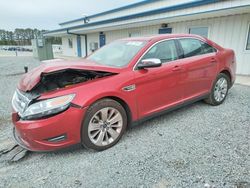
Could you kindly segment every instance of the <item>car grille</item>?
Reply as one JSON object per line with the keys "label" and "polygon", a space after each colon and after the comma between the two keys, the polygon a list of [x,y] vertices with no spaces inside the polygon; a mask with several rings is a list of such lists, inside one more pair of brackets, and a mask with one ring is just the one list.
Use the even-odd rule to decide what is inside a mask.
{"label": "car grille", "polygon": [[19,113],[19,115],[23,113],[31,101],[29,98],[24,95],[21,91],[17,90],[16,91],[13,97],[12,101],[12,105],[15,110],[15,111]]}

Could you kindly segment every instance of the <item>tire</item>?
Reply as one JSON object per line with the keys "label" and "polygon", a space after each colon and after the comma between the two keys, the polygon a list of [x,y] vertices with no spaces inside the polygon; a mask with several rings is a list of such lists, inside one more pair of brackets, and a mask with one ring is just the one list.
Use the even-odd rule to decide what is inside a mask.
{"label": "tire", "polygon": [[[230,79],[226,74],[222,73],[219,73],[214,83],[211,91],[207,99],[205,99],[205,102],[211,105],[216,106],[222,104],[225,100],[228,93],[228,91],[230,87]],[[220,85],[222,84],[221,80],[226,82],[221,87]]]}
{"label": "tire", "polygon": [[81,139],[82,145],[86,148],[95,150],[100,151],[107,149],[115,145],[120,139],[124,133],[126,129],[127,125],[127,115],[125,110],[121,104],[114,100],[110,99],[103,99],[96,102],[88,108],[82,126],[81,135]]}

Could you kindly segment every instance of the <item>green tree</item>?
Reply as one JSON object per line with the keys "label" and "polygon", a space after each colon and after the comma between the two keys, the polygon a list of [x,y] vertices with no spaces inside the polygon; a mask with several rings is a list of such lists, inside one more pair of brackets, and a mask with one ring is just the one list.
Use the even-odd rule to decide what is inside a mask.
{"label": "green tree", "polygon": [[[15,32],[9,31],[5,31],[7,30],[0,29],[0,45],[31,45],[31,40],[33,39],[42,37],[42,33],[46,31],[45,30],[41,30],[28,28],[25,29],[21,28],[17,28],[13,31]],[[61,44],[61,38],[59,37],[51,37],[47,40],[49,40],[53,43],[51,44]]]}

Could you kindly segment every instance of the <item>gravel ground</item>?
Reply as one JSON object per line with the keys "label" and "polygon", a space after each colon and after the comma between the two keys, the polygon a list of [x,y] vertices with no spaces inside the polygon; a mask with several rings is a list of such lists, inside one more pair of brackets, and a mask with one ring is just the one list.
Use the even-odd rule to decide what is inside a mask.
{"label": "gravel ground", "polygon": [[[230,187],[241,188],[250,186],[250,147],[250,87],[235,85],[230,91],[227,99],[223,105],[215,107],[199,102],[194,104],[148,121],[127,131],[124,136],[117,145],[103,152],[96,152],[76,147],[66,151],[43,153],[30,153],[24,160],[14,163],[9,163],[4,156],[0,157],[0,187],[124,187]],[[11,98],[20,75],[23,71],[23,66],[35,67],[40,63],[30,57],[7,58],[0,58],[0,84],[1,88],[0,119],[0,150],[11,143],[11,131],[10,110]]]}

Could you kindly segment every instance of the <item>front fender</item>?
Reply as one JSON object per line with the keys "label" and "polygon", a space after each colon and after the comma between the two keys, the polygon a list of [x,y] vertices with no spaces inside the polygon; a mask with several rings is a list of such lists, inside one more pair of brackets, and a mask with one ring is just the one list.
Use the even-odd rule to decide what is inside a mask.
{"label": "front fender", "polygon": [[133,122],[134,121],[138,119],[138,117],[136,104],[135,97],[135,91],[125,92],[127,91],[116,92],[112,91],[108,91],[106,92],[102,92],[87,98],[83,98],[80,100],[74,100],[74,103],[78,105],[83,107],[87,107],[87,108],[97,101],[102,99],[105,98],[118,98],[124,102],[126,103],[130,110]]}

